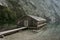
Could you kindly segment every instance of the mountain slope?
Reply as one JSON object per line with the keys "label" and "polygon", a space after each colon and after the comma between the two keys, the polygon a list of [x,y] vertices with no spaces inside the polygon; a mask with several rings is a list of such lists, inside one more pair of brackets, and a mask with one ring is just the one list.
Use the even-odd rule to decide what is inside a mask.
{"label": "mountain slope", "polygon": [[[19,5],[21,5],[20,9],[22,7],[24,12],[27,14],[36,15],[36,16],[40,16],[47,19],[47,20],[50,20],[53,24],[54,22],[59,22],[60,19],[60,1],[59,0],[19,0],[18,4],[19,3]],[[6,2],[6,0],[0,0],[0,3],[4,3],[5,5],[7,4],[7,5],[10,5],[11,6],[11,5]],[[14,0],[14,1],[17,1],[17,0]],[[13,6],[12,6],[13,7]]]}

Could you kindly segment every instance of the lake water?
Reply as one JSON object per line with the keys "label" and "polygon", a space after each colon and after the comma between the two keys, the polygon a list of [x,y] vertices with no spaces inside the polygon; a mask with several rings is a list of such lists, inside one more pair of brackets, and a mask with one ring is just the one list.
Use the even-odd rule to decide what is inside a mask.
{"label": "lake water", "polygon": [[60,40],[60,24],[48,24],[44,27],[46,28],[44,28],[38,32],[33,32],[32,30],[28,30],[20,31],[14,34],[10,35],[9,35],[3,38],[0,38],[0,40]]}

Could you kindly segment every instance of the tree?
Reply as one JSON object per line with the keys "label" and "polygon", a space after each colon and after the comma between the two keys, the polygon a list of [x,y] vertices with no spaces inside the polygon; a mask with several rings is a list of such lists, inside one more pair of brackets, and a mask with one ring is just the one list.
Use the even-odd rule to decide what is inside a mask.
{"label": "tree", "polygon": [[11,6],[9,4],[11,4],[12,7],[10,7],[16,14],[18,19],[19,17],[20,19],[20,17],[25,15],[25,12],[23,8],[19,3],[19,0],[7,0],[9,6]]}

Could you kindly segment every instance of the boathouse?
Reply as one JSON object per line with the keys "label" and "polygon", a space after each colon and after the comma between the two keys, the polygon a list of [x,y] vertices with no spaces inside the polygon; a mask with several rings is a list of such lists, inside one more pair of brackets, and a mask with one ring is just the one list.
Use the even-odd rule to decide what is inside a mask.
{"label": "boathouse", "polygon": [[28,15],[23,17],[18,21],[17,25],[18,23],[18,27],[22,27],[35,28],[40,28],[44,25],[46,24],[46,19],[39,17],[31,15]]}

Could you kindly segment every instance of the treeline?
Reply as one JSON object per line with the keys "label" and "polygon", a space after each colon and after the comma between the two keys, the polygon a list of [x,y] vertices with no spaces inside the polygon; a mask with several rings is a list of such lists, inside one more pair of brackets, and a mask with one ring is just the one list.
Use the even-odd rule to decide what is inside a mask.
{"label": "treeline", "polygon": [[7,7],[0,5],[0,30],[5,30],[15,28],[18,26],[14,27],[15,26],[10,26],[12,23],[12,25],[16,25],[17,20],[21,17],[25,15],[25,13],[21,5],[17,3],[19,3],[19,0],[6,0],[6,1],[8,5],[8,7]]}
{"label": "treeline", "polygon": [[0,6],[0,24],[8,23],[12,23],[16,22],[16,20],[22,16],[26,15],[25,14],[25,13],[21,5],[17,3],[19,3],[19,0],[14,0],[16,1],[12,0],[6,0],[8,5],[8,7],[4,7]]}
{"label": "treeline", "polygon": [[2,8],[0,5],[0,25],[7,23],[11,23],[15,21],[16,19],[16,13],[9,9],[10,8],[4,7]]}

